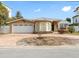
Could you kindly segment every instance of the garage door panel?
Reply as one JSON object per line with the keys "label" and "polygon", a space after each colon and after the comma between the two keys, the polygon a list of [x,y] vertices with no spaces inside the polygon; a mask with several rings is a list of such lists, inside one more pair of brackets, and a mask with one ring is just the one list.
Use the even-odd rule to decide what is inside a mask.
{"label": "garage door panel", "polygon": [[13,26],[12,28],[12,32],[17,33],[29,33],[33,32],[33,26]]}

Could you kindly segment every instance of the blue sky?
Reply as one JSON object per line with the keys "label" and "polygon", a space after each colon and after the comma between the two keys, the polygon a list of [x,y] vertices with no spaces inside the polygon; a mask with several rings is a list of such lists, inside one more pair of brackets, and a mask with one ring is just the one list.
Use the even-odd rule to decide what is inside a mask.
{"label": "blue sky", "polygon": [[33,18],[31,19],[43,17],[52,18],[65,19],[66,17],[70,17],[70,18],[74,15],[76,14],[73,12],[75,8],[75,7],[79,6],[79,2],[77,1],[73,2],[67,1],[4,1],[5,4],[10,8],[11,8],[12,12],[12,16],[15,16],[17,11],[20,11],[24,18],[29,18],[29,19]]}

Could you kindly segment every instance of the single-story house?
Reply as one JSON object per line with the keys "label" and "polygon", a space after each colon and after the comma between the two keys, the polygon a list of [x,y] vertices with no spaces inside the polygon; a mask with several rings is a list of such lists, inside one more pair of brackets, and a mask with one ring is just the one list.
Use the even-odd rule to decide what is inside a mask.
{"label": "single-story house", "polygon": [[8,25],[4,26],[1,27],[1,29],[0,33],[46,33],[51,32],[58,31],[58,22],[60,21],[56,20],[51,20],[53,21],[49,20],[45,19],[47,18],[42,18],[42,20],[40,19],[41,20],[37,19],[33,20],[23,19],[18,19],[11,21],[7,22]]}

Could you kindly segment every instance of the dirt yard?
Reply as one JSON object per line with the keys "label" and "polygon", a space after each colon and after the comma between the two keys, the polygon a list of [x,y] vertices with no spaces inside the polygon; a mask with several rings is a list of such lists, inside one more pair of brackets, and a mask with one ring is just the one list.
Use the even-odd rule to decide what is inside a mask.
{"label": "dirt yard", "polygon": [[79,40],[69,39],[70,38],[57,37],[53,37],[55,36],[51,37],[47,36],[49,37],[41,37],[29,38],[24,38],[16,42],[16,45],[25,46],[55,46],[68,45],[74,45],[79,43]]}
{"label": "dirt yard", "polygon": [[[38,34],[2,34],[4,35],[0,35],[0,47],[17,47],[16,42],[17,42],[22,39],[26,38],[33,38],[38,37]],[[47,37],[54,37],[52,36],[57,37],[61,37],[64,38],[62,37],[68,38],[72,40],[72,39],[77,40],[79,40],[79,36],[70,35],[66,34],[43,34],[40,36]],[[28,39],[28,40],[29,40],[30,39]]]}

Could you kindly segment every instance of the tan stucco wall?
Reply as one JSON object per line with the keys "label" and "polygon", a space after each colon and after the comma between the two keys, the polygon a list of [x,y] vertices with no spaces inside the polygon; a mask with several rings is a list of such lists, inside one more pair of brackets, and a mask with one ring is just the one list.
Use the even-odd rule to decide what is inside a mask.
{"label": "tan stucco wall", "polygon": [[35,32],[46,31],[51,31],[51,22],[36,22],[35,25]]}
{"label": "tan stucco wall", "polygon": [[52,29],[51,23],[49,22],[45,24],[47,25],[46,29],[47,27],[46,31],[51,31]]}
{"label": "tan stucco wall", "polygon": [[38,32],[40,27],[40,24],[39,23],[35,23],[35,32]]}

